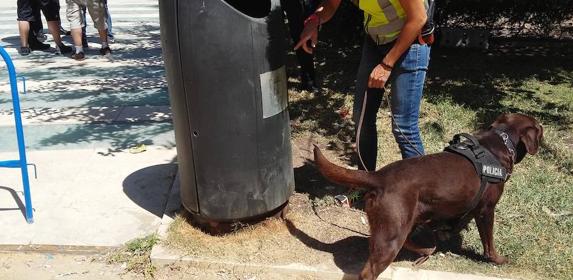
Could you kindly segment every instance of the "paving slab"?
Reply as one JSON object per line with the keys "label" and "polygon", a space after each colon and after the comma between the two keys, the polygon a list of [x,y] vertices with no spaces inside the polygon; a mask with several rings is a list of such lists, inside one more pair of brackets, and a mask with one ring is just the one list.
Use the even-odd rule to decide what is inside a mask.
{"label": "paving slab", "polygon": [[[143,0],[121,1],[110,1],[109,5],[114,23],[115,43],[111,44],[114,59],[107,59],[98,54],[100,45],[97,38],[97,33],[92,24],[88,24],[88,40],[91,46],[86,51],[86,60],[79,62],[67,56],[56,55],[53,49],[47,52],[34,51],[28,56],[18,55],[19,41],[16,18],[16,1],[0,1],[0,43],[12,57],[18,75],[26,77],[27,94],[20,95],[21,105],[23,109],[82,107],[158,106],[168,106],[169,102],[161,53],[158,2],[153,0]],[[4,66],[0,61],[0,111],[11,110],[11,100]],[[60,12],[63,27],[67,29],[69,25],[65,15],[65,7],[61,7]],[[68,45],[72,45],[70,35],[62,38]],[[55,46],[51,37],[48,33],[46,43]],[[23,82],[18,82],[21,90]]]}
{"label": "paving slab", "polygon": [[[171,122],[171,111],[169,106],[123,106],[119,107],[99,107],[55,108],[31,108],[21,110],[22,123],[24,126],[35,125],[58,124],[77,124],[110,123],[128,123],[161,122]],[[14,126],[14,117],[13,110],[7,110],[5,111],[0,111],[0,127],[10,127]]]}
{"label": "paving slab", "polygon": [[[33,52],[28,56],[20,56],[15,1],[0,1],[0,43],[11,56],[18,74],[26,78],[26,95],[23,82],[18,81],[28,159],[38,167],[38,179],[30,179],[35,222],[27,225],[22,213],[24,197],[18,169],[0,169],[0,224],[4,226],[0,234],[0,246],[18,249],[20,245],[34,244],[34,248],[50,249],[118,246],[131,239],[154,233],[159,226],[176,169],[174,159],[176,154],[160,42],[158,3],[154,0],[110,1],[109,6],[114,23],[115,43],[111,45],[113,51],[112,60],[98,55],[100,45],[92,23],[87,26],[89,47],[86,51],[87,59],[81,62],[54,53],[54,48],[46,52]],[[0,64],[0,160],[17,159],[17,147],[10,90],[4,65]],[[129,148],[140,144],[147,144],[147,151],[136,154],[128,153]],[[60,10],[63,28],[69,29],[63,6]],[[54,46],[52,38],[48,33],[46,42]],[[70,35],[63,40],[71,46]]]}
{"label": "paving slab", "polygon": [[[174,161],[176,154],[175,149],[167,149],[160,147],[148,147],[147,151],[135,155],[125,151],[111,153],[103,149],[40,151],[30,152],[28,156],[29,162],[34,162],[38,169],[38,178],[30,181],[34,214],[34,224],[27,224],[22,212],[24,199],[19,169],[0,169],[0,223],[3,227],[0,236],[0,244],[7,245],[18,244],[92,246],[118,246],[132,239],[155,233],[159,226],[176,172]],[[0,153],[0,159],[16,159],[16,153]]]}

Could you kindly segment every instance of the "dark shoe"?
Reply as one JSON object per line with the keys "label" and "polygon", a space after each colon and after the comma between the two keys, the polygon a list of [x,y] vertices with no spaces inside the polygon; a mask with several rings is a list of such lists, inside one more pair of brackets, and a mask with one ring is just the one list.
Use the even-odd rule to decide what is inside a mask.
{"label": "dark shoe", "polygon": [[313,92],[317,93],[320,92],[320,86],[319,88],[317,81],[316,83],[316,79],[312,78],[312,76],[308,74],[301,73],[300,84],[300,90],[305,90],[309,92]]}
{"label": "dark shoe", "polygon": [[20,55],[25,56],[29,55],[31,53],[31,49],[28,47],[20,47],[19,52]]}
{"label": "dark shoe", "polygon": [[99,52],[100,52],[100,54],[104,56],[110,54],[111,54],[112,51],[111,51],[110,47],[104,47],[106,48],[101,48]]}
{"label": "dark shoe", "polygon": [[29,46],[32,51],[36,50],[45,51],[50,49],[50,46],[51,45],[42,43],[37,40],[30,40],[29,45]]}
{"label": "dark shoe", "polygon": [[75,60],[80,61],[85,59],[85,55],[84,52],[80,52],[78,53],[74,53],[71,57]]}
{"label": "dark shoe", "polygon": [[300,89],[303,90],[314,93],[320,93],[321,90],[316,81],[312,79],[301,79],[301,84]]}
{"label": "dark shoe", "polygon": [[60,44],[62,45],[57,46],[57,50],[58,49],[60,54],[67,54],[72,52],[73,51],[72,47],[64,45],[65,44]]}

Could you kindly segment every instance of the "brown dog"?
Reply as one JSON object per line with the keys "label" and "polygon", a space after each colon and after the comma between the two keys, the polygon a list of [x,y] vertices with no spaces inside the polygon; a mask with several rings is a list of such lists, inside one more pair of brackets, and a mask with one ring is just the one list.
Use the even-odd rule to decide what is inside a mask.
{"label": "brown dog", "polygon": [[[478,198],[480,190],[480,178],[470,161],[456,153],[444,152],[397,161],[374,172],[347,169],[329,162],[316,146],[314,150],[315,161],[320,172],[331,182],[354,188],[364,188],[368,190],[365,196],[366,204],[365,208],[370,226],[369,257],[358,279],[376,279],[392,262],[402,247],[417,253],[427,258],[436,248],[420,248],[408,237],[415,226],[424,225],[436,230],[436,225],[450,224],[457,225],[467,225],[471,219],[475,219],[484,249],[484,255],[488,260],[497,264],[505,263],[507,259],[496,252],[493,242],[494,209],[503,191],[504,183],[486,183],[484,193]],[[520,162],[526,154],[536,154],[543,135],[543,128],[534,118],[521,114],[508,114],[498,117],[488,130],[479,131],[475,136],[481,145],[493,154],[510,175],[514,164]],[[504,132],[509,138],[515,151],[497,134],[492,129]],[[472,209],[466,209],[473,204],[477,205]]]}

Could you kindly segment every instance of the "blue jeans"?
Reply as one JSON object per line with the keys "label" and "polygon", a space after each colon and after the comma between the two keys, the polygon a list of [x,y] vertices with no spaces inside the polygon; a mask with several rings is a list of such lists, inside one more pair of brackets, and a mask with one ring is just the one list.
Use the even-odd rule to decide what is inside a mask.
{"label": "blue jeans", "polygon": [[[389,79],[391,94],[391,110],[394,117],[392,132],[401,152],[402,158],[419,157],[419,153],[424,154],[424,150],[418,125],[420,106],[426,74],[429,64],[430,46],[415,43],[408,49],[396,63]],[[371,72],[382,60],[391,47],[393,43],[377,46],[370,36],[366,36],[363,46],[361,60],[357,76],[357,83],[355,95],[353,115],[356,126],[356,143],[360,169],[372,171],[376,169],[377,145],[376,115],[383,100],[383,91],[379,89],[368,89],[367,84]]]}

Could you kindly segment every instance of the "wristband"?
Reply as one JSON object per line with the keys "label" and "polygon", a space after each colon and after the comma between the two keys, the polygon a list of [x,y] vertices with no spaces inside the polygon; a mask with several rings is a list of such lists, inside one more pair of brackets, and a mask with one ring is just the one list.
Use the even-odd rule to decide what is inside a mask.
{"label": "wristband", "polygon": [[393,67],[382,61],[381,63],[380,61],[380,65],[381,65],[386,68],[388,68],[391,72],[393,69]]}

